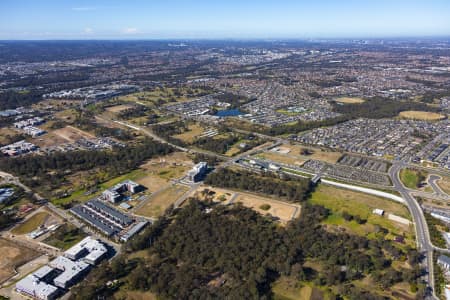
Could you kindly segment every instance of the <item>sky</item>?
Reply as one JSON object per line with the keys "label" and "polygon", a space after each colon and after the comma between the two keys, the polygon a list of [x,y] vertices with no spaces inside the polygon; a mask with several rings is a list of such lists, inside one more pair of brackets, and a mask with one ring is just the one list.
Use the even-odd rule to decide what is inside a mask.
{"label": "sky", "polygon": [[65,0],[0,0],[0,40],[53,39],[259,39],[282,38],[362,38],[450,36],[450,0],[445,0],[276,0],[130,0],[126,1],[106,0],[75,1]]}

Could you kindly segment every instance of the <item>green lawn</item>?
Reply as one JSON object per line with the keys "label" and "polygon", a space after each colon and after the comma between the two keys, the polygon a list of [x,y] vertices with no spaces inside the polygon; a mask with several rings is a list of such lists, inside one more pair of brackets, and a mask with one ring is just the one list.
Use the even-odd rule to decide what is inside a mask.
{"label": "green lawn", "polygon": [[53,234],[43,241],[45,243],[52,246],[59,248],[63,250],[67,250],[87,236],[81,230],[77,228],[72,225],[64,224],[57,228]]}
{"label": "green lawn", "polygon": [[55,205],[59,206],[64,205],[70,203],[74,201],[79,201],[84,202],[95,197],[99,196],[104,190],[113,186],[116,184],[121,182],[125,180],[137,180],[145,176],[145,170],[141,169],[137,169],[128,173],[114,178],[102,183],[98,185],[98,191],[92,194],[86,195],[85,194],[87,190],[85,189],[79,189],[74,192],[69,196],[64,198],[55,198],[50,201]]}
{"label": "green lawn", "polygon": [[420,171],[409,169],[402,169],[400,173],[400,179],[406,187],[413,189],[417,189],[422,181],[426,178],[426,174]]}
{"label": "green lawn", "polygon": [[26,234],[31,232],[35,230],[40,226],[44,224],[45,220],[50,216],[49,213],[45,212],[38,212],[28,219],[23,223],[12,229],[12,233],[15,234]]}
{"label": "green lawn", "polygon": [[[394,239],[396,235],[406,235],[405,244],[414,245],[413,227],[401,226],[385,217],[378,216],[372,213],[373,209],[377,208],[385,210],[386,213],[391,213],[405,218],[410,219],[409,213],[406,207],[399,203],[374,196],[324,185],[320,185],[311,196],[310,203],[321,205],[331,210],[330,216],[323,223],[332,227],[339,227],[344,228],[351,233],[376,239],[377,235],[375,232],[378,225],[390,231],[385,237],[387,239]],[[357,216],[368,221],[364,224],[358,224],[355,220],[349,221],[345,220],[343,216],[344,211],[354,216]]]}

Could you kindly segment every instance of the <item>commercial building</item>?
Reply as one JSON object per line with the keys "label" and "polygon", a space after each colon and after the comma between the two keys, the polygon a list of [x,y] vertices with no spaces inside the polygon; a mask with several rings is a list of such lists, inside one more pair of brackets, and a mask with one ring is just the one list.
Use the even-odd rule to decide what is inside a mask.
{"label": "commercial building", "polygon": [[91,237],[87,237],[66,251],[63,256],[59,256],[48,264],[39,269],[16,283],[16,290],[22,294],[40,300],[51,300],[56,298],[67,290],[71,286],[75,284],[82,279],[91,268],[93,266],[97,264],[104,258],[108,251],[107,247],[101,242]]}
{"label": "commercial building", "polygon": [[205,162],[200,162],[194,166],[188,173],[187,175],[189,180],[193,182],[196,182],[202,179],[206,173],[207,171],[207,163]]}
{"label": "commercial building", "polygon": [[102,198],[109,202],[116,203],[121,200],[123,199],[123,194],[127,192],[131,193],[132,194],[136,193],[142,190],[142,186],[135,182],[130,180],[126,180],[126,181],[120,183],[116,185],[109,189],[105,190],[102,194]]}
{"label": "commercial building", "polygon": [[37,299],[44,300],[51,300],[56,298],[60,293],[59,289],[53,285],[46,282],[46,277],[50,276],[55,271],[54,268],[47,266],[43,266],[35,272],[27,276],[16,283],[16,291],[27,296]]}
{"label": "commercial building", "polygon": [[62,272],[53,280],[55,286],[65,289],[69,287],[74,284],[81,279],[81,277],[85,275],[90,268],[90,265],[84,262],[79,260],[77,261],[73,261],[63,256],[59,256],[49,263],[50,266]]}
{"label": "commercial building", "polygon": [[83,258],[83,261],[91,265],[95,265],[106,255],[108,251],[104,244],[101,242],[88,236],[77,244],[72,247],[65,252],[64,256],[72,260],[76,260],[82,258]]}

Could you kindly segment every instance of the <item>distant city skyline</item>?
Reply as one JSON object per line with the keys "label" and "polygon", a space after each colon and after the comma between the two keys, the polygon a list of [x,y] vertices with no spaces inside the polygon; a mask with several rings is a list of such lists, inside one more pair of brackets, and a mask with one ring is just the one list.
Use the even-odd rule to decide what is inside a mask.
{"label": "distant city skyline", "polygon": [[176,0],[126,1],[100,1],[1,0],[0,5],[0,40],[55,39],[223,39],[318,38],[361,38],[450,36],[450,0],[419,0],[381,0],[375,1],[339,0],[300,1],[286,0],[252,0],[244,1],[232,0],[220,2],[203,0],[189,1]]}

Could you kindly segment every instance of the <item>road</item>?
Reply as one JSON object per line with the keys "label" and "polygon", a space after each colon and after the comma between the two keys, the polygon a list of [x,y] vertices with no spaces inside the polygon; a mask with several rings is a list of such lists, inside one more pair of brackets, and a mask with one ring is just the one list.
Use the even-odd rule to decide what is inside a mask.
{"label": "road", "polygon": [[450,197],[443,191],[442,190],[437,183],[438,180],[442,179],[442,177],[438,175],[432,174],[431,174],[428,179],[428,183],[433,189],[435,194],[444,197],[449,198],[450,201]]}
{"label": "road", "polygon": [[402,162],[397,162],[392,165],[389,171],[394,187],[401,195],[407,205],[414,222],[416,234],[417,249],[424,255],[424,268],[427,274],[426,283],[432,294],[430,298],[437,298],[434,294],[434,284],[433,261],[433,253],[434,247],[431,242],[427,223],[422,210],[418,203],[411,194],[411,191],[404,186],[400,179],[400,171],[408,165]]}

